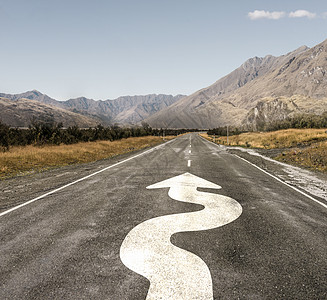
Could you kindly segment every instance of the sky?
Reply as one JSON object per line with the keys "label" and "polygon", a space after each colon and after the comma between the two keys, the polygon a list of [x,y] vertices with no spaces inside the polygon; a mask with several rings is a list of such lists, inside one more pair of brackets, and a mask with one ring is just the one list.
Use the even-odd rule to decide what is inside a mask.
{"label": "sky", "polygon": [[311,47],[327,39],[327,0],[321,0],[268,0],[96,0],[0,0],[0,93],[14,94],[36,89],[58,100],[65,100],[82,96],[96,100],[114,99],[120,96],[130,95],[163,94],[190,94],[213,83],[234,70],[249,58],[256,56],[262,57],[269,55],[279,56],[294,50],[303,45]]}

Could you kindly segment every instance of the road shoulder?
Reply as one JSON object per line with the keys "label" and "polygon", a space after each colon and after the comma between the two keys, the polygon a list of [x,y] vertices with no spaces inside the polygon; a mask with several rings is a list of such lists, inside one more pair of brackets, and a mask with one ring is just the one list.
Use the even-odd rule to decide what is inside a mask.
{"label": "road shoulder", "polygon": [[260,149],[252,149],[239,147],[219,145],[207,140],[203,138],[213,146],[217,147],[220,151],[223,150],[231,154],[236,155],[244,159],[283,181],[284,182],[299,189],[300,190],[309,194],[315,198],[327,204],[327,174],[317,171],[313,171],[281,162],[277,161],[272,158],[275,154],[268,150],[267,153],[263,154],[264,150]]}
{"label": "road shoulder", "polygon": [[246,149],[238,147],[225,147],[227,152],[238,156],[243,158],[261,168],[271,174],[277,177],[286,183],[292,186],[295,186],[301,190],[307,192],[313,196],[326,201],[327,199],[327,175],[320,172],[316,172],[277,161],[253,149]]}

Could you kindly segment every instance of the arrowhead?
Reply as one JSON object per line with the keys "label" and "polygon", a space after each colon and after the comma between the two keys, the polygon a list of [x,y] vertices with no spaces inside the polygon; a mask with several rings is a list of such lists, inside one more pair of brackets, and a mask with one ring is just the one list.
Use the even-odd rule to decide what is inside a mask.
{"label": "arrowhead", "polygon": [[196,188],[199,187],[206,188],[219,189],[222,187],[199,177],[191,174],[187,172],[181,175],[174,177],[168,179],[152,185],[148,186],[147,189],[167,188],[170,187],[178,187],[182,186],[187,187],[192,187]]}

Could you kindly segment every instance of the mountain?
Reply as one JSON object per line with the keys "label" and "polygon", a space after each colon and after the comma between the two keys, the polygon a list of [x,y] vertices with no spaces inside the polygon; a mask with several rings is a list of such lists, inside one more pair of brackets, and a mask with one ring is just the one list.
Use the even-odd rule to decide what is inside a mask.
{"label": "mountain", "polygon": [[113,100],[97,101],[89,99],[83,97],[69,100],[60,103],[65,108],[69,110],[87,115],[97,116],[106,123],[132,124],[136,124],[155,113],[171,105],[183,97],[182,95],[173,96],[160,94],[161,95],[151,94],[152,95],[136,96],[124,96]]}
{"label": "mountain", "polygon": [[20,98],[16,100],[12,100],[4,97],[0,97],[0,118],[1,122],[13,127],[26,127],[30,125],[32,121],[51,123],[63,123],[64,127],[72,126],[76,125],[82,128],[92,127],[96,126],[98,122],[96,120],[59,108],[36,101],[35,100]]}
{"label": "mountain", "polygon": [[[136,124],[142,121],[146,118],[181,99],[184,95],[179,95],[175,96],[162,94],[158,95],[154,94],[142,96],[128,96],[120,97],[114,100],[97,101],[83,97],[61,101],[56,100],[36,90],[34,90],[19,94],[0,94],[0,97],[8,99],[15,102],[21,99],[37,101],[42,104],[49,105],[53,108],[59,108],[76,114],[73,116],[81,115],[85,116],[83,120],[89,119],[88,123],[101,123],[105,125],[110,125],[116,123],[125,125],[128,124]],[[36,108],[36,103],[34,102],[32,107]],[[2,114],[2,118],[9,119]],[[25,105],[28,102],[24,101]]]}
{"label": "mountain", "polygon": [[269,55],[263,58],[255,57],[248,60],[238,68],[212,85],[184,98],[146,119],[149,124],[154,127],[189,128],[210,128],[228,125],[246,126],[256,128],[259,122],[267,122],[277,119],[282,119],[292,114],[309,112],[322,113],[327,107],[327,40],[311,49],[303,46],[285,55],[277,57]]}

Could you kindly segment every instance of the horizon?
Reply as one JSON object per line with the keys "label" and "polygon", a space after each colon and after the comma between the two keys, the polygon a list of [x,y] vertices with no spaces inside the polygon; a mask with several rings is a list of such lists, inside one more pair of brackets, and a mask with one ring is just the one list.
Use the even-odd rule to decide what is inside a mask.
{"label": "horizon", "polygon": [[123,95],[116,98],[110,99],[111,98],[103,99],[96,99],[90,98],[83,96],[83,95],[72,98],[61,100],[57,99],[46,93],[42,91],[35,89],[31,89],[33,90],[27,90],[22,92],[14,93],[2,93],[2,91],[0,91],[0,94],[15,95],[20,95],[20,94],[36,92],[49,97],[55,100],[64,102],[65,101],[72,100],[80,98],[84,98],[95,101],[112,101],[116,100],[120,98],[129,97],[142,97],[154,95],[157,96],[163,95],[167,96],[171,96],[175,97],[180,96],[187,96],[189,95],[177,94],[165,94],[159,93],[161,94],[154,93],[146,94],[140,95],[142,94],[136,95]]}
{"label": "horizon", "polygon": [[2,0],[0,5],[2,36],[7,45],[0,50],[3,59],[0,86],[0,92],[8,94],[18,94],[35,89],[43,94],[60,101],[82,97],[100,100],[113,100],[120,97],[152,94],[179,95],[189,95],[214,83],[240,66],[249,58],[284,55],[302,46],[312,47],[326,40],[327,4],[323,1],[279,1],[272,2],[255,0],[244,2],[235,0],[224,3],[209,0],[199,3],[195,1],[168,1],[164,3],[142,0],[135,3],[130,0],[122,2],[100,0],[95,3],[73,0],[44,3],[44,1]]}

